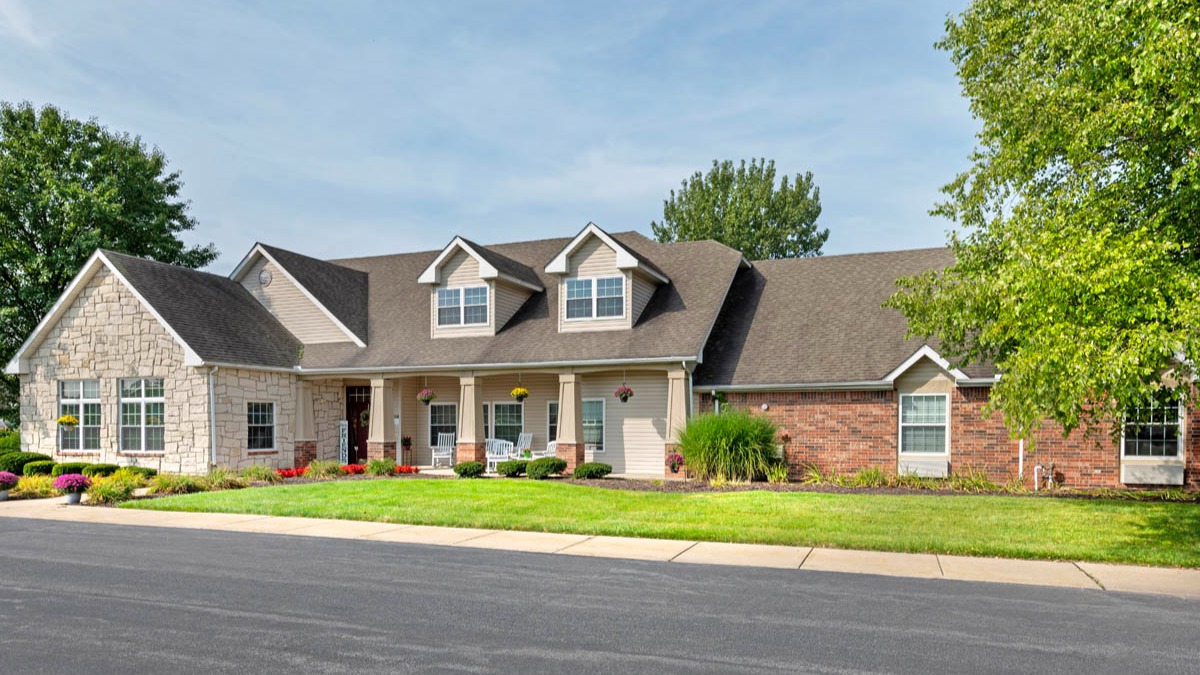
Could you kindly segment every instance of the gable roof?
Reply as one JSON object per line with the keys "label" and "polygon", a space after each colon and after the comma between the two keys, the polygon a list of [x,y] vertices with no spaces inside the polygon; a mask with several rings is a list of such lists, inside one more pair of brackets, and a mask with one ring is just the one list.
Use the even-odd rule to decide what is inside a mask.
{"label": "gable roof", "polygon": [[418,278],[419,283],[432,284],[440,283],[439,267],[457,251],[462,251],[476,260],[480,267],[480,278],[485,279],[503,278],[535,292],[542,292],[544,288],[533,269],[512,259],[457,235],[421,273]]}
{"label": "gable roof", "polygon": [[269,245],[257,243],[230,274],[231,280],[239,281],[259,256],[264,257],[275,264],[301,292],[358,346],[364,345],[368,332],[367,294],[368,290],[366,275],[358,271],[339,266],[335,264]]}
{"label": "gable roof", "polygon": [[295,366],[301,344],[241,285],[226,277],[105,250],[97,250],[92,256],[7,366],[8,372],[18,372],[23,368],[22,361],[29,351],[37,347],[101,267],[107,267],[180,344],[185,353],[184,364],[194,366],[209,363],[284,368]]}
{"label": "gable roof", "polygon": [[[694,386],[707,388],[766,387],[806,387],[864,385],[890,386],[891,381],[919,359],[937,352],[923,340],[906,338],[907,323],[901,313],[881,306],[896,291],[896,279],[953,264],[953,253],[945,247],[891,252],[760,261],[738,275],[706,349],[703,361],[694,374]],[[939,355],[935,360],[957,378],[962,374],[966,379],[985,378],[993,374],[989,367],[977,366],[956,372]]]}
{"label": "gable roof", "polygon": [[612,236],[594,223],[590,222],[557,253],[545,267],[546,274],[566,274],[569,269],[569,258],[584,242],[593,237],[598,238],[616,253],[618,269],[639,269],[662,283],[670,283],[670,278],[656,265],[645,256],[636,251],[634,247]]}
{"label": "gable roof", "polygon": [[[479,365],[491,366],[623,361],[696,360],[737,269],[745,262],[739,252],[712,241],[660,244],[634,232],[607,235],[625,249],[635,247],[669,274],[673,283],[658,287],[633,329],[572,333],[558,332],[558,279],[545,271],[535,273],[544,292],[533,294],[495,336],[434,338],[429,334],[429,293],[420,290],[418,276],[438,257],[438,251],[338,260],[336,264],[367,272],[370,284],[369,309],[372,320],[366,348],[357,350],[345,344],[310,344],[305,347],[302,368],[307,371],[332,369],[391,370]],[[572,240],[559,238],[488,246],[488,250],[537,271]]]}

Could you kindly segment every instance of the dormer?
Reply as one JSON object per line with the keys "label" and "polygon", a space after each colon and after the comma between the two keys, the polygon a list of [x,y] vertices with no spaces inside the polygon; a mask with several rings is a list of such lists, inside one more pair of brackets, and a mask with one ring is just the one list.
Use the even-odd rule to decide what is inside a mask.
{"label": "dormer", "polygon": [[620,242],[593,223],[589,223],[545,268],[545,273],[559,276],[558,332],[578,332],[629,329],[635,325],[657,288],[670,282],[669,278],[646,258]]}
{"label": "dormer", "polygon": [[498,333],[532,294],[545,291],[535,273],[524,265],[461,237],[455,237],[439,254],[418,278],[418,282],[430,287],[430,334],[435,338],[485,336]]}

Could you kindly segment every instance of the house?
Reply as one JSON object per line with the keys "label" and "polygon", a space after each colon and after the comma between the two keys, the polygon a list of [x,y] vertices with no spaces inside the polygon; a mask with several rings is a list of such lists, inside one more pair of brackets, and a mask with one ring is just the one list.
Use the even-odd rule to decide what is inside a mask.
{"label": "house", "polygon": [[[880,305],[894,291],[896,278],[951,263],[945,248],[749,263],[739,252],[712,241],[659,244],[635,232],[609,233],[591,223],[573,237],[483,246],[458,236],[440,251],[324,261],[257,243],[228,278],[106,251],[96,251],[6,368],[20,376],[22,447],[53,455],[195,473],[216,465],[238,468],[258,462],[285,468],[323,458],[356,461],[385,457],[427,466],[440,433],[454,435],[457,461],[483,459],[486,439],[532,434],[535,450],[552,441],[569,467],[591,460],[612,464],[616,473],[664,476],[664,460],[689,416],[724,405],[747,407],[780,423],[783,453],[797,476],[806,465],[847,472],[873,466],[934,476],[979,469],[1000,481],[1053,464],[1055,479],[1072,486],[1200,485],[1195,412],[1164,405],[1151,411],[1153,422],[1086,438],[1046,433],[1030,458],[997,420],[980,414],[996,375],[987,368],[956,368],[937,353],[935,345],[906,338],[903,316]],[[55,425],[63,413],[80,418],[75,428]],[[613,396],[620,385],[634,390],[627,403]],[[518,385],[530,393],[523,402],[509,395]]]}

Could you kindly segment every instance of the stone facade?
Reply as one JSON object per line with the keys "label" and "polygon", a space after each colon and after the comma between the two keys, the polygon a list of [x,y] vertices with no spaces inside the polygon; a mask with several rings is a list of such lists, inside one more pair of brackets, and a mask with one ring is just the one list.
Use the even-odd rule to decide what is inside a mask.
{"label": "stone facade", "polygon": [[[208,470],[209,427],[207,409],[207,371],[183,365],[183,348],[108,268],[102,266],[29,358],[29,373],[21,376],[21,433],[23,450],[51,455],[57,461],[86,461],[145,466],[167,472],[200,473]],[[160,377],[164,379],[165,442],[163,452],[136,454],[119,452],[119,379],[131,377]],[[58,416],[58,384],[59,380],[99,379],[101,408],[100,451],[93,453],[62,453],[58,448],[56,420]]]}
{"label": "stone facade", "polygon": [[[293,374],[239,369],[219,368],[214,375],[214,391],[217,426],[217,465],[239,470],[252,464],[263,464],[277,468],[293,467],[296,405],[296,378]],[[275,446],[273,450],[248,450],[248,432],[247,405],[250,401],[274,403]]]}

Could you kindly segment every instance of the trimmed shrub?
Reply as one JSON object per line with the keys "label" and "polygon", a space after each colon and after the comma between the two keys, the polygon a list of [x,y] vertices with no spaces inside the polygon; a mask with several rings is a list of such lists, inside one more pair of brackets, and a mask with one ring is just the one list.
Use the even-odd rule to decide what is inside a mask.
{"label": "trimmed shrub", "polygon": [[260,464],[245,467],[240,474],[242,478],[248,481],[253,482],[276,483],[281,481],[282,477],[277,473],[276,469]]}
{"label": "trimmed shrub", "polygon": [[90,502],[98,504],[114,504],[129,500],[137,486],[131,483],[112,476],[96,478],[86,492]]}
{"label": "trimmed shrub", "polygon": [[147,467],[135,466],[132,465],[123,467],[122,469],[138,473],[142,475],[144,479],[149,479],[157,475],[158,471],[155,469]]}
{"label": "trimmed shrub", "polygon": [[753,480],[762,478],[770,467],[778,462],[776,454],[776,425],[769,419],[738,410],[730,410],[718,414],[710,413],[698,415],[690,420],[680,434],[679,449],[685,460],[690,477],[702,480]]}
{"label": "trimmed shrub", "polygon": [[241,489],[247,487],[247,482],[235,472],[223,467],[212,468],[207,476],[207,482],[211,489],[217,490],[234,489]]}
{"label": "trimmed shrub", "polygon": [[208,491],[210,487],[206,478],[186,475],[160,473],[153,477],[150,482],[149,492],[153,494],[162,495],[183,494]]}
{"label": "trimmed shrub", "polygon": [[567,464],[565,460],[555,457],[547,457],[534,460],[529,463],[526,470],[529,478],[536,480],[541,480],[546,478],[553,474],[560,474],[566,470]]}
{"label": "trimmed shrub", "polygon": [[397,466],[395,460],[389,458],[371,459],[366,466],[366,473],[375,476],[389,476],[395,474],[397,470]]}
{"label": "trimmed shrub", "polygon": [[20,477],[16,486],[9,495],[14,497],[27,498],[48,498],[56,496],[57,493],[53,486],[54,477],[45,475]]}
{"label": "trimmed shrub", "polygon": [[499,462],[496,467],[497,473],[506,477],[513,478],[518,477],[526,472],[529,461],[523,460],[510,460],[512,461]]}
{"label": "trimmed shrub", "polygon": [[81,474],[86,467],[90,466],[90,462],[64,462],[52,467],[51,476],[56,477],[61,475],[74,473]]}
{"label": "trimmed shrub", "polygon": [[612,473],[612,466],[606,463],[592,462],[579,465],[573,472],[573,478],[582,480],[587,479],[602,479]]}
{"label": "trimmed shrub", "polygon": [[8,453],[0,456],[0,471],[6,471],[19,476],[23,474],[23,467],[30,462],[51,460],[51,457],[39,453],[21,452],[17,451]]}
{"label": "trimmed shrub", "polygon": [[26,476],[45,475],[51,475],[52,471],[57,464],[51,460],[38,460],[26,463],[22,471],[22,475]]}
{"label": "trimmed shrub", "polygon": [[483,475],[485,471],[485,464],[478,462],[473,461],[469,462],[462,462],[454,465],[453,470],[459,478],[477,478]]}
{"label": "trimmed shrub", "polygon": [[16,431],[5,431],[0,433],[0,455],[7,454],[11,452],[16,452],[20,451],[20,434]]}
{"label": "trimmed shrub", "polygon": [[111,475],[121,468],[118,465],[97,463],[98,464],[91,464],[84,468],[81,473],[84,475],[95,478],[98,477],[106,477]]}
{"label": "trimmed shrub", "polygon": [[316,460],[309,463],[304,475],[305,478],[316,479],[329,479],[338,477],[343,474],[342,467],[337,461],[331,460]]}

